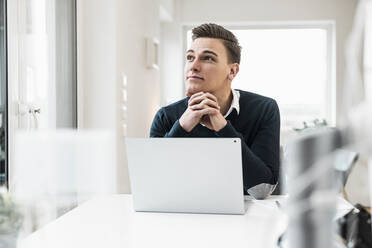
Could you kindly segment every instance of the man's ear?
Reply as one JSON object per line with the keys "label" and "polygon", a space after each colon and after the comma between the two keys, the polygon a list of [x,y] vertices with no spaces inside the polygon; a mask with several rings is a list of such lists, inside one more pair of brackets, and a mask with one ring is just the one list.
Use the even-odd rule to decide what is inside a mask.
{"label": "man's ear", "polygon": [[235,77],[239,71],[239,64],[237,63],[233,63],[231,66],[230,71],[228,77],[231,82]]}

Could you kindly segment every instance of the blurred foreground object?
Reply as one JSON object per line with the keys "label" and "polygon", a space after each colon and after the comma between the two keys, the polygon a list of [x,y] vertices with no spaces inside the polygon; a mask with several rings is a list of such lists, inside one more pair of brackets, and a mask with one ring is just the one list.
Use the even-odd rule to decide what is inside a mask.
{"label": "blurred foreground object", "polygon": [[328,248],[333,247],[334,234],[334,225],[332,221],[336,212],[336,201],[339,189],[341,177],[337,180],[336,175],[337,175],[334,164],[340,148],[343,142],[341,133],[338,129],[324,128],[319,129],[315,129],[297,137],[288,144],[288,157],[284,164],[285,173],[288,177],[286,186],[289,196],[287,209],[289,220],[288,232],[287,235],[289,247],[292,248],[298,247],[305,248]]}
{"label": "blurred foreground object", "polygon": [[372,0],[360,0],[357,8],[353,26],[350,34],[345,52],[346,59],[345,82],[345,88],[343,97],[342,122],[342,129],[347,131],[349,141],[347,142],[354,147],[361,153],[368,157],[372,156],[372,70]]}
{"label": "blurred foreground object", "polygon": [[23,231],[25,235],[34,231],[87,200],[99,195],[111,194],[116,192],[115,138],[113,134],[105,131],[90,131],[61,130],[57,131],[18,132],[15,137],[15,149],[14,164],[11,168],[10,175],[10,190],[21,207],[25,217]]}
{"label": "blurred foreground object", "polygon": [[[292,142],[289,149],[289,158],[285,165],[288,176],[288,190],[289,196],[288,213],[289,217],[288,242],[290,248],[316,248],[347,247],[335,241],[336,226],[332,222],[336,208],[334,202],[340,187],[347,181],[336,172],[338,160],[342,147],[354,150],[371,160],[372,156],[372,46],[372,0],[361,0],[358,4],[352,29],[345,52],[346,56],[345,85],[342,99],[341,124],[338,129],[330,129],[320,130],[305,134]],[[356,154],[343,159],[355,161]],[[339,168],[346,172],[346,177],[350,172],[350,168]],[[348,247],[358,247],[353,244],[348,244]],[[370,171],[370,182],[372,178],[372,172]],[[366,225],[372,226],[369,220]]]}
{"label": "blurred foreground object", "polygon": [[13,200],[11,196],[5,187],[1,187],[0,190],[0,248],[15,248],[19,231],[22,225],[23,217],[20,210]]}

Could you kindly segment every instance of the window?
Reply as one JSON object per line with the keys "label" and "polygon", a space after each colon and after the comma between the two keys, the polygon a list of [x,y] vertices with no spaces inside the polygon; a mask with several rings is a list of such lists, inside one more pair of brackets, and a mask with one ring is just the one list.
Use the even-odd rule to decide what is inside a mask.
{"label": "window", "polygon": [[[334,88],[331,82],[331,38],[331,29],[318,27],[294,28],[290,27],[278,28],[256,28],[229,28],[237,37],[242,47],[242,56],[240,66],[240,71],[232,84],[232,88],[245,90],[274,98],[277,102],[280,108],[282,123],[282,132],[291,131],[295,128],[301,128],[304,121],[312,123],[315,119],[326,120],[328,124],[334,124]],[[187,45],[191,45],[191,31],[188,31]]]}

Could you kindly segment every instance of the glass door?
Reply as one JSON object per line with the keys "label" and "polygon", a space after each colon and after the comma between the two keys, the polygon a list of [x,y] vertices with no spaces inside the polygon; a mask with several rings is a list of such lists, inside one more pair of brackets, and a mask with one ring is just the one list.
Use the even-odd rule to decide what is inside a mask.
{"label": "glass door", "polygon": [[75,0],[20,0],[17,10],[18,14],[18,85],[18,128],[24,130],[67,128],[76,128],[76,61]]}
{"label": "glass door", "polygon": [[8,76],[9,116],[8,120],[9,146],[9,185],[11,189],[17,175],[13,174],[12,165],[16,157],[23,155],[14,147],[14,138],[18,132],[41,130],[52,130],[62,128],[77,129],[77,87],[76,64],[76,0],[13,0],[7,1],[8,45],[7,49],[8,57]]}

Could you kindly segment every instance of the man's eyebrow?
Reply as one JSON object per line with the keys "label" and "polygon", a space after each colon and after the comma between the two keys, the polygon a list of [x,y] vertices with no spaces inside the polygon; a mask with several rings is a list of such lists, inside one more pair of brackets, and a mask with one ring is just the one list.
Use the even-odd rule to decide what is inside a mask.
{"label": "man's eyebrow", "polygon": [[218,57],[218,55],[214,52],[210,50],[204,50],[203,53],[213,54],[214,56]]}
{"label": "man's eyebrow", "polygon": [[[205,50],[201,53],[205,53],[214,55],[214,56],[218,57],[218,55],[214,52],[210,50]],[[194,53],[194,50],[190,49],[185,52],[187,53]]]}

